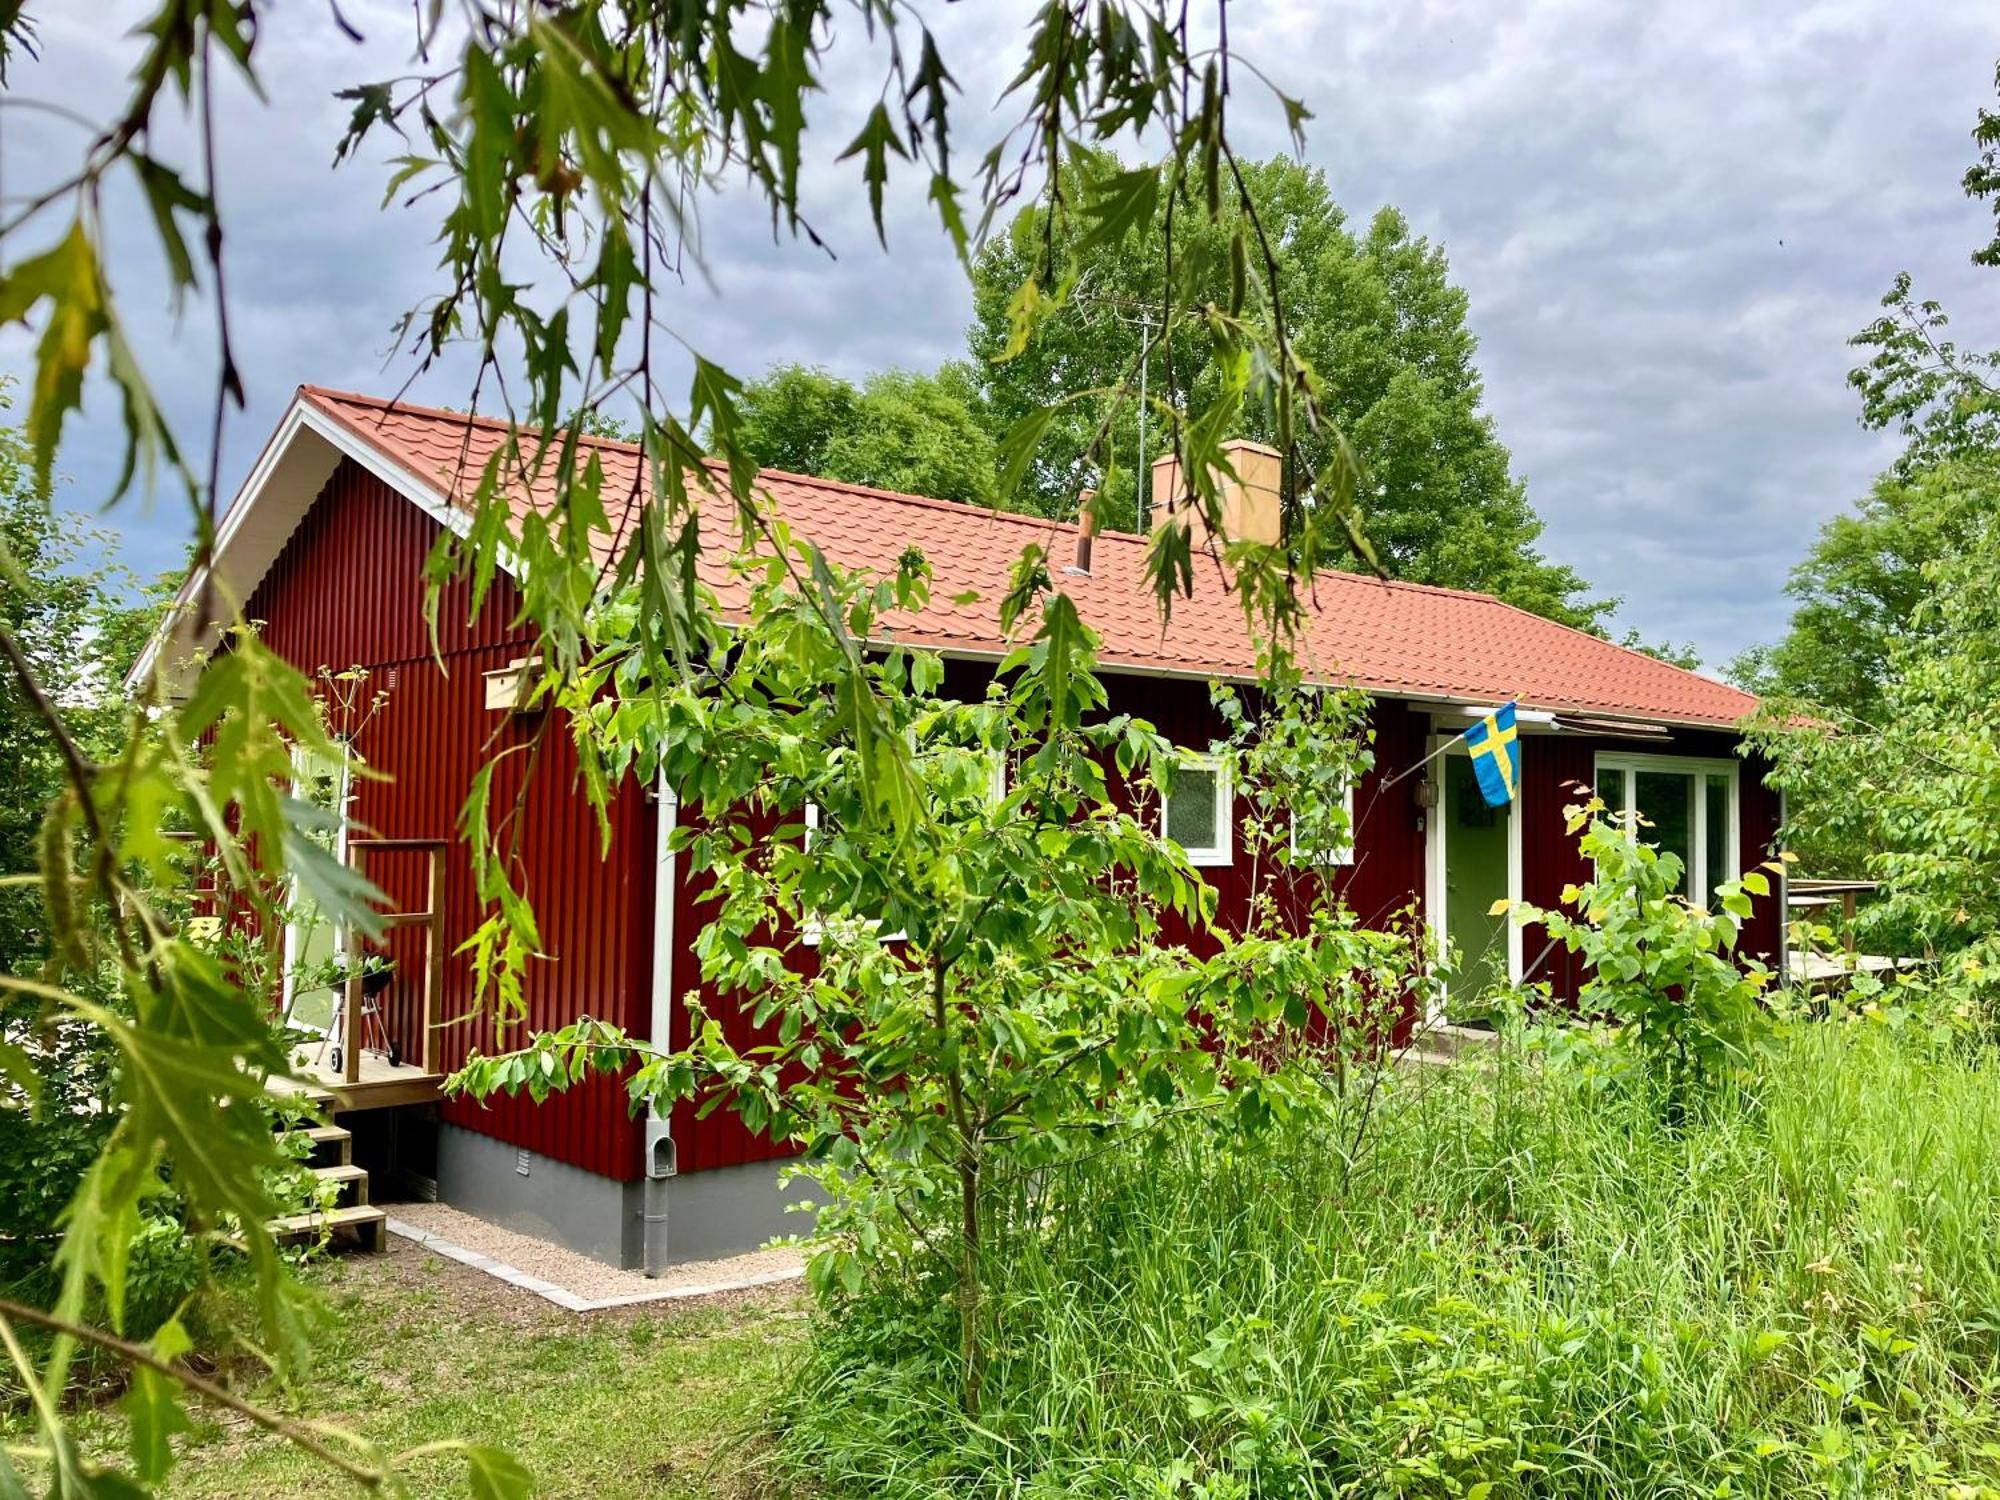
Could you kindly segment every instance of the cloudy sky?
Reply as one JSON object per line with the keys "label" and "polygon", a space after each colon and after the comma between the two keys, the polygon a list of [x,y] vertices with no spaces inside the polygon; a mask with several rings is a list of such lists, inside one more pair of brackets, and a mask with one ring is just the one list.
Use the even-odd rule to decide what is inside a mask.
{"label": "cloudy sky", "polygon": [[[1546,550],[1625,602],[1619,621],[1654,639],[1693,640],[1713,664],[1784,627],[1783,579],[1821,521],[1861,493],[1895,446],[1856,425],[1845,343],[1900,268],[1950,308],[1967,342],[2000,343],[1999,279],[1966,260],[1992,228],[1958,191],[1976,108],[1992,102],[2000,20],[1989,0],[1690,1],[1672,6],[1519,0],[1237,0],[1230,17],[1236,47],[1314,109],[1307,150],[1353,218],[1391,202],[1444,247],[1470,298],[1491,411],[1547,527]],[[391,348],[393,320],[435,286],[428,214],[379,209],[388,143],[335,172],[331,153],[347,114],[336,88],[403,70],[411,42],[409,0],[341,0],[365,44],[341,36],[324,0],[277,0],[259,51],[268,102],[231,90],[220,137],[234,329],[251,401],[224,434],[224,489],[232,491],[300,381],[389,393],[408,373]],[[750,203],[712,205],[704,226],[711,285],[691,276],[669,314],[678,332],[740,374],[797,358],[855,376],[887,365],[929,366],[960,353],[970,298],[914,192],[891,201],[889,257],[876,247],[852,170],[823,149],[806,190],[812,217],[838,256],[778,240]],[[197,448],[214,367],[212,326],[199,304],[177,322],[165,303],[156,257],[129,223],[113,245],[126,320],[168,408]],[[137,12],[126,0],[42,6],[42,58],[18,68],[11,90],[103,120],[113,112],[138,49],[106,15]],[[1002,116],[988,109],[1017,63],[1028,5],[1018,0],[923,4],[939,14],[969,133]],[[51,113],[0,110],[0,193],[15,198],[73,161],[83,133]],[[95,386],[65,445],[65,505],[95,513],[114,475],[119,418],[108,393]],[[176,561],[188,530],[176,498],[149,509],[129,498],[105,517],[134,567],[156,571]],[[878,85],[862,76],[830,82],[811,123],[837,147]],[[1239,102],[1238,137],[1258,152],[1283,146],[1276,114],[1248,95]],[[463,405],[467,369],[448,361],[412,389],[413,398]],[[0,333],[0,370],[26,374],[27,336]]]}

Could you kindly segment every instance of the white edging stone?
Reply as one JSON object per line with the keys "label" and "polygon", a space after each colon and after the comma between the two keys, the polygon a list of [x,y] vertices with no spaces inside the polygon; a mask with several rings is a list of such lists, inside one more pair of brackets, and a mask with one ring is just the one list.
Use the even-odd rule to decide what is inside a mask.
{"label": "white edging stone", "polygon": [[586,1312],[647,1303],[703,1297],[719,1293],[749,1289],[803,1278],[802,1267],[748,1277],[595,1299],[585,1298],[563,1287],[461,1245],[442,1236],[391,1217],[385,1222],[389,1232],[453,1261],[495,1277],[515,1287],[528,1291],[572,1312]]}

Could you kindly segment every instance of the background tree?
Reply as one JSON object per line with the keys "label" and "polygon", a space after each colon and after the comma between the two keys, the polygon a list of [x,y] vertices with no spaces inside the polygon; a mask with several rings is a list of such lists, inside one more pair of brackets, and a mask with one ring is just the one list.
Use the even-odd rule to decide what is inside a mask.
{"label": "background tree", "polygon": [[[1325,384],[1329,426],[1302,439],[1310,464],[1324,464],[1344,437],[1366,473],[1360,504],[1369,541],[1392,576],[1488,591],[1538,613],[1586,627],[1599,626],[1611,603],[1587,599],[1584,579],[1536,550],[1541,529],[1485,410],[1464,291],[1451,283],[1443,250],[1412,232],[1400,213],[1385,208],[1357,235],[1317,169],[1280,158],[1243,166],[1249,196],[1283,270],[1289,339]],[[974,265],[975,319],[968,336],[986,420],[995,431],[1076,393],[1107,393],[1065,405],[1050,426],[1023,483],[1022,505],[1053,516],[1073,516],[1080,487],[1099,486],[1114,524],[1135,525],[1138,409],[1125,404],[1112,421],[1108,447],[1118,467],[1107,475],[1091,449],[1151,323],[1156,343],[1147,367],[1151,396],[1200,406],[1221,380],[1213,334],[1197,319],[1158,339],[1170,267],[1189,305],[1226,304],[1239,269],[1230,247],[1242,210],[1230,206],[1214,219],[1163,204],[1114,240],[1054,221],[1045,206],[1027,207],[982,250]],[[1038,261],[1052,254],[1071,288],[1064,307],[1040,324],[1033,345],[1012,353],[1015,292]],[[1240,435],[1269,440],[1276,436],[1276,411],[1253,404],[1243,410]],[[1170,437],[1157,410],[1149,417],[1147,460],[1169,448]]]}
{"label": "background tree", "polygon": [[932,375],[894,369],[870,375],[860,387],[820,369],[795,364],[776,367],[745,387],[740,400],[743,446],[764,466],[965,503],[992,505],[997,501],[997,451],[995,442],[973,413],[968,375],[961,366],[948,365]]}
{"label": "background tree", "polygon": [[[98,754],[115,745],[123,707],[117,679],[129,660],[130,634],[112,574],[82,566],[83,538],[75,524],[59,520],[50,502],[50,489],[35,478],[29,444],[17,425],[0,426],[0,616],[50,694],[71,708],[78,734]],[[0,680],[0,759],[10,785],[0,804],[0,869],[15,876],[38,869],[42,817],[66,787],[62,760],[34,707],[15,681]],[[0,969],[20,973],[48,956],[49,933],[39,891],[30,885],[0,885]],[[0,378],[0,413],[13,405],[9,382]]]}
{"label": "background tree", "polygon": [[[1773,724],[1796,715],[1871,743],[1908,704],[1908,681],[1924,651],[1940,647],[1941,613],[1930,607],[1948,564],[1971,551],[2000,502],[2000,351],[1964,351],[1946,336],[1949,319],[1939,303],[1914,299],[1910,274],[1903,272],[1882,301],[1886,312],[1851,339],[1853,347],[1874,352],[1849,375],[1867,429],[1897,431],[1905,438],[1904,450],[1852,512],[1828,520],[1785,586],[1796,605],[1784,638],[1740,655],[1730,675],[1769,700]],[[1788,839],[1815,874],[1850,874],[1887,854],[1896,845],[1876,798],[1858,794],[1846,758],[1822,756],[1811,732],[1777,739],[1790,798]],[[1968,196],[1985,200],[1995,192],[1994,150],[2000,143],[2000,116],[1981,109],[1973,134],[1982,155],[1962,181]],[[1971,256],[1978,265],[2000,264],[1989,244]],[[1905,686],[1892,702],[1888,684],[1899,673]]]}
{"label": "background tree", "polygon": [[[119,679],[157,614],[116,570],[87,565],[85,544],[100,541],[54,511],[49,488],[35,479],[29,442],[17,425],[0,425],[0,622],[15,639],[45,688],[65,705],[81,744],[95,757],[114,752],[126,711]],[[37,998],[0,987],[0,1044],[20,1047],[30,1069],[36,1110],[0,1108],[0,1291],[46,1295],[61,1218],[115,1121],[102,1107],[115,1054],[96,1029],[77,1025],[45,1026]],[[42,884],[44,819],[69,788],[60,752],[16,680],[0,678],[0,877],[0,974],[33,975],[52,961],[54,938]],[[142,1241],[143,1278],[172,1288],[168,1303],[188,1289],[186,1255],[168,1275],[158,1263],[178,1248],[156,1234]],[[116,986],[94,974],[76,980],[101,1000],[114,999]],[[132,1320],[148,1332],[163,1312],[149,1305]],[[0,413],[12,406],[10,382],[0,378]]]}
{"label": "background tree", "polygon": [[1891,472],[1904,479],[1938,463],[1978,459],[2000,451],[2000,351],[1964,350],[1948,337],[1949,319],[1940,302],[1914,297],[1911,275],[1902,271],[1882,301],[1885,312],[1853,338],[1852,345],[1875,351],[1865,364],[1850,372],[1849,384],[1861,396],[1861,424],[1872,430],[1896,430],[1908,441]]}
{"label": "background tree", "polygon": [[1893,471],[1882,476],[1853,512],[1831,518],[1787,581],[1786,592],[1797,603],[1787,633],[1777,644],[1744,654],[1731,669],[1740,682],[1763,694],[1806,700],[1842,721],[1879,722],[1883,688],[1897,644],[1924,625],[1913,623],[1919,605],[1932,589],[1925,566],[1964,549],[1978,523],[2000,506],[2000,465],[1970,460],[1942,463],[1904,477]]}
{"label": "background tree", "polygon": [[[2000,574],[2000,507],[1994,506],[1990,475],[1978,476],[1987,487],[1965,501],[1937,503],[1963,518],[1958,545],[1919,565],[1915,601],[1901,628],[1888,637],[1875,714],[1868,722],[1846,718],[1801,724],[1787,718],[1788,705],[1776,704],[1755,739],[1774,758],[1776,782],[1814,813],[1806,828],[1823,842],[1842,841],[1886,887],[1868,916],[1876,939],[1928,953],[1970,952],[1989,970],[2000,958],[2000,692],[2000,603],[1992,583]],[[1932,483],[1942,486],[1955,471],[1937,470]]]}

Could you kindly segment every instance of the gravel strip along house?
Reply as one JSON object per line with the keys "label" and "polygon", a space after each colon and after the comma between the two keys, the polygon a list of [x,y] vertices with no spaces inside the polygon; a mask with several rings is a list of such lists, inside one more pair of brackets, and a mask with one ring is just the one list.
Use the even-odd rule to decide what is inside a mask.
{"label": "gravel strip along house", "polygon": [[[300,389],[221,523],[213,572],[281,655],[307,671],[363,666],[387,699],[358,732],[355,750],[376,773],[337,791],[347,842],[399,911],[428,915],[388,934],[396,979],[377,999],[376,1030],[340,1069],[314,1063],[321,1090],[364,1156],[433,1185],[440,1202],[622,1267],[654,1268],[733,1254],[800,1227],[774,1186],[780,1152],[725,1113],[633,1119],[618,1081],[603,1078],[545,1102],[444,1100],[440,1083],[471,1044],[494,1048],[490,1023],[435,1025],[467,1010],[473,980],[456,947],[478,921],[456,817],[476,768],[535,729],[512,709],[508,668],[529,646],[507,578],[470,626],[463,583],[444,589],[435,654],[425,620],[423,564],[440,527],[466,527],[463,501],[507,429],[494,420],[307,386]],[[1643,813],[1686,862],[1692,898],[1769,857],[1782,811],[1758,761],[1741,757],[1736,724],[1757,705],[1751,694],[1477,594],[1326,571],[1313,579],[1301,656],[1320,680],[1358,686],[1371,696],[1377,767],[1354,788],[1354,846],[1326,873],[1365,922],[1414,908],[1469,955],[1467,985],[1505,976],[1576,994],[1576,963],[1488,910],[1502,896],[1554,906],[1564,885],[1588,877],[1561,815],[1580,783]],[[938,650],[969,689],[1008,651],[997,621],[999,581],[1027,542],[1042,544],[1085,619],[1098,631],[1113,710],[1135,712],[1196,753],[1220,733],[1208,683],[1255,677],[1255,653],[1236,600],[1200,576],[1164,629],[1143,574],[1145,538],[829,481],[766,470],[759,483],[784,518],[841,564],[890,572],[906,546],[921,548],[935,572],[930,606],[884,622],[902,643]],[[691,943],[702,917],[688,879],[664,853],[677,808],[672,787],[621,786],[608,855],[574,785],[566,737],[550,735],[525,800],[521,859],[547,954],[527,975],[527,1025],[545,1029],[590,1014],[672,1046],[683,1040],[680,998],[700,983]],[[1214,770],[1181,776],[1174,825],[1216,889],[1224,921],[1248,894],[1230,847],[1237,806],[1225,777]],[[1485,808],[1462,745],[1389,784],[1494,706],[1518,703],[1522,784],[1510,807]],[[1279,455],[1246,442],[1234,446],[1225,524],[1248,535],[1276,537]],[[134,672],[173,682],[203,650],[183,609],[168,618]],[[604,470],[606,501],[645,490],[634,445],[587,438]],[[1782,891],[1744,927],[1744,952],[1779,964]],[[702,570],[728,606],[733,588],[717,558]],[[527,489],[511,497],[518,514],[549,499]],[[495,799],[515,795],[512,767],[500,772]]]}

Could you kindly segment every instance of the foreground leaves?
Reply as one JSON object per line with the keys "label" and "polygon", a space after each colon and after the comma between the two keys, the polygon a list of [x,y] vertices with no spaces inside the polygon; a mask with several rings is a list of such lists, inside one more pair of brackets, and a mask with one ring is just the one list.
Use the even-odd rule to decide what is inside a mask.
{"label": "foreground leaves", "polygon": [[[929,570],[913,555],[891,580],[844,573],[778,526],[790,553],[742,562],[750,602],[694,680],[664,686],[637,675],[631,657],[608,647],[603,693],[578,710],[613,761],[674,790],[681,812],[672,843],[714,912],[692,939],[705,987],[689,997],[683,1042],[666,1047],[584,1020],[497,1058],[474,1057],[452,1081],[453,1090],[548,1097],[593,1072],[625,1073],[633,1104],[698,1119],[727,1108],[750,1130],[791,1148],[822,1194],[808,1275],[824,1295],[851,1294],[881,1268],[915,1261],[945,1267],[959,1304],[963,1401],[977,1410],[988,1325],[979,1261],[986,1235],[1008,1230],[1028,1181],[1181,1113],[1206,1113],[1249,1133],[1325,1101],[1328,1080],[1376,1042],[1378,1026],[1402,1005],[1417,954],[1402,936],[1362,930],[1296,848],[1336,850],[1347,834],[1342,794],[1357,765],[1355,700],[1276,689],[1262,718],[1235,705],[1218,720],[1255,748],[1229,752],[1259,813],[1244,834],[1280,850],[1241,925],[1217,925],[1216,893],[1163,828],[1161,801],[1187,775],[1186,750],[1111,704],[1095,663],[1096,638],[1037,561],[1026,564],[1006,608],[1026,639],[997,669],[948,692],[946,663],[928,652],[859,652],[885,612],[920,606]],[[882,720],[854,711],[866,696],[881,705]]]}

